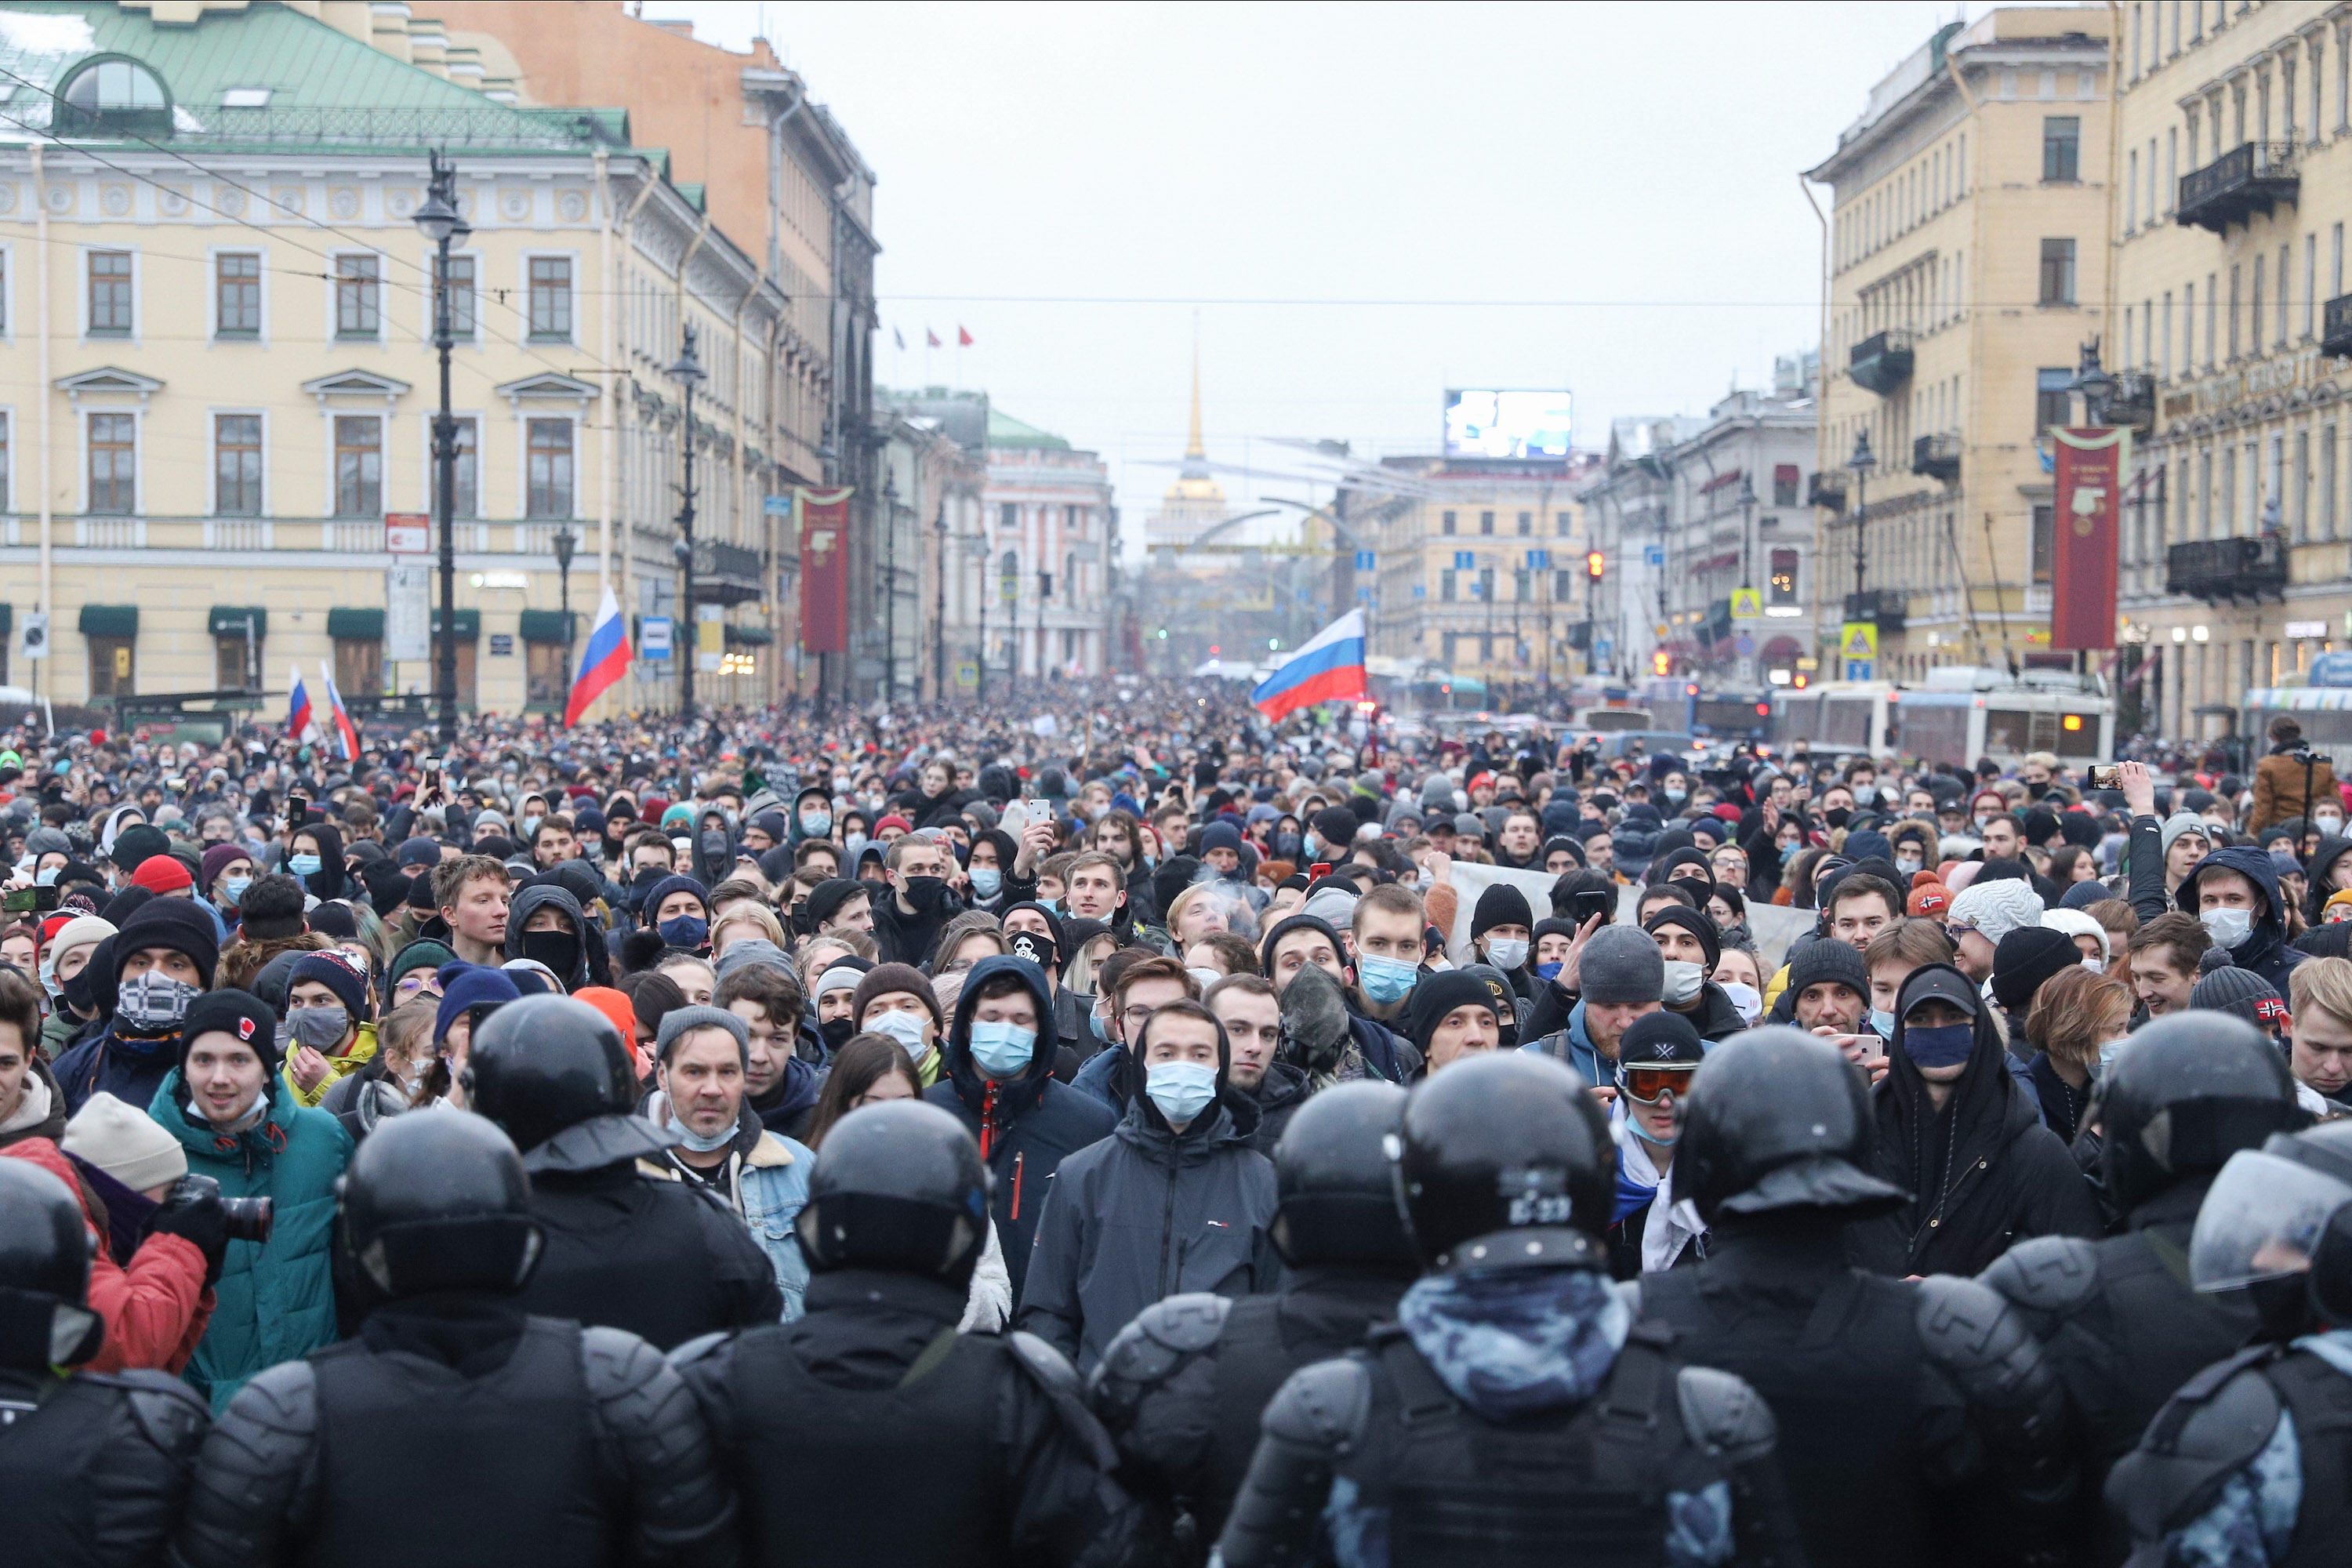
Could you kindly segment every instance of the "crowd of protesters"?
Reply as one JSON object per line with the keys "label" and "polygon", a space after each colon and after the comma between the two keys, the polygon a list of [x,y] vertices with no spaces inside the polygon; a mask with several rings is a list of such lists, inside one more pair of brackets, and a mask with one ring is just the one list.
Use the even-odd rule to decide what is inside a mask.
{"label": "crowd of protesters", "polygon": [[[1537,726],[1396,743],[1356,715],[1271,725],[1225,689],[1133,681],[1065,685],[1049,706],[884,717],[795,710],[583,726],[470,721],[457,740],[370,734],[360,756],[257,731],[215,744],[15,729],[1,750],[0,1170],[54,1178],[86,1231],[88,1343],[9,1359],[0,1411],[29,1412],[74,1378],[160,1373],[185,1389],[194,1502],[154,1510],[121,1562],[225,1563],[233,1424],[289,1410],[284,1372],[394,1346],[474,1378],[538,1342],[442,1302],[358,1208],[431,1183],[397,1161],[434,1126],[451,1169],[512,1157],[532,1240],[503,1301],[651,1349],[635,1391],[671,1378],[704,1446],[759,1426],[750,1390],[778,1324],[818,1348],[869,1258],[819,1213],[861,1127],[975,1162],[975,1198],[939,1302],[860,1298],[880,1322],[903,1310],[891,1378],[951,1365],[954,1335],[1030,1348],[1059,1455],[1007,1541],[956,1561],[1199,1561],[1219,1538],[1278,1375],[1207,1399],[1180,1465],[1154,1447],[1154,1392],[1202,1348],[1173,1302],[1323,1301],[1293,1342],[1340,1354],[1392,1317],[1451,1388],[1543,1381],[1568,1325],[1621,1345],[1662,1282],[1733,1277],[1759,1223],[1709,1191],[1687,1112],[1724,1046],[1783,1034],[1843,1058],[1860,1121],[1838,1195],[1804,1198],[1833,1275],[1907,1290],[1981,1276],[2021,1310],[2048,1307],[2013,1279],[2039,1237],[2089,1247],[2143,1232],[2183,1257],[2206,1184],[2254,1135],[2157,1156],[2183,1183],[2159,1214],[2118,1183],[2106,1094],[2144,1028],[2259,1038],[2278,1093],[2247,1125],[2284,1133],[2352,1115],[2352,850],[2345,794],[2284,720],[2253,777],[2063,766],[2047,753],[1961,769],[1861,755],[1600,756]],[[1489,1056],[1579,1087],[1605,1180],[1577,1277],[1629,1288],[1483,1306],[1475,1292],[1421,1306],[1431,1237],[1401,1231],[1376,1268],[1317,1261],[1305,1148],[1316,1139],[1373,1150],[1456,1068]],[[1767,1371],[1736,1367],[1780,1415],[1790,1519],[1746,1500],[1668,1549],[1667,1562],[1904,1560],[1843,1543]],[[2060,1523],[1969,1561],[2120,1562],[2125,1535],[2097,1492],[2194,1362],[2103,1434],[2074,1394]],[[759,1470],[714,1470],[697,1527],[627,1537],[638,1560],[769,1560]],[[2188,1519],[2135,1517],[2132,1531],[2184,1563],[2264,1563],[2260,1468]],[[372,1562],[313,1501],[272,1527],[291,1561]],[[1414,1561],[1335,1502],[1306,1561]],[[906,1456],[865,1506],[920,1511],[938,1453]],[[386,1506],[431,1510],[439,1460],[379,1481]],[[867,1375],[839,1345],[807,1363],[836,1392]],[[1236,1514],[1228,1561],[1285,1558]],[[2033,1489],[2006,1471],[1982,1483],[2012,1501]]]}

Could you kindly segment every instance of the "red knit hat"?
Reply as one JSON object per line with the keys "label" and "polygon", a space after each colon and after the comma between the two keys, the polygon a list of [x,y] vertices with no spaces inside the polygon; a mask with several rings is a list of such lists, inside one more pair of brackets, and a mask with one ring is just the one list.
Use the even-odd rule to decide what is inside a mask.
{"label": "red knit hat", "polygon": [[131,878],[132,882],[160,897],[193,887],[194,879],[190,870],[177,857],[167,853],[150,857],[140,864]]}
{"label": "red knit hat", "polygon": [[1907,898],[1906,914],[1916,917],[1939,917],[1949,908],[1951,897],[1948,889],[1939,882],[1926,882],[1914,887]]}

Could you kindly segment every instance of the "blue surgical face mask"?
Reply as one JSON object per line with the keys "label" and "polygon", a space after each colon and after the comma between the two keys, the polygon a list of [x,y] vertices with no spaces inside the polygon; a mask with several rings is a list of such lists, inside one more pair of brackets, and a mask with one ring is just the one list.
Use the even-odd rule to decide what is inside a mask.
{"label": "blue surgical face mask", "polygon": [[976,1021],[971,1025],[969,1037],[971,1055],[984,1075],[993,1079],[1009,1079],[1024,1071],[1033,1059],[1036,1037],[1035,1031],[1003,1021]]}
{"label": "blue surgical face mask", "polygon": [[813,837],[823,837],[829,834],[832,824],[830,813],[818,811],[802,813],[800,820],[803,834]]}
{"label": "blue surgical face mask", "polygon": [[919,1068],[933,1048],[926,1037],[926,1021],[921,1016],[893,1008],[871,1019],[866,1026],[868,1030],[888,1035],[898,1041]]}
{"label": "blue surgical face mask", "polygon": [[1538,977],[1547,981],[1555,980],[1564,966],[1564,961],[1553,961],[1537,966],[1535,972]]}
{"label": "blue surgical face mask", "polygon": [[54,886],[62,868],[58,867],[47,867],[38,870],[36,875],[36,886]]}
{"label": "blue surgical face mask", "polygon": [[1366,998],[1372,1003],[1384,1005],[1402,1000],[1410,994],[1417,980],[1418,965],[1380,955],[1366,954],[1358,959],[1359,980]]}
{"label": "blue surgical face mask", "polygon": [[1973,1050],[1974,1034],[1973,1025],[1963,1023],[1934,1027],[1906,1026],[1903,1037],[1904,1047],[1915,1066],[1925,1068],[1960,1065],[1968,1060]]}
{"label": "blue surgical face mask", "polygon": [[658,922],[656,929],[666,943],[670,947],[689,949],[698,946],[707,937],[709,929],[708,922],[701,916],[682,915]]}
{"label": "blue surgical face mask", "polygon": [[321,858],[315,854],[298,854],[290,857],[288,863],[289,871],[299,877],[307,877],[318,874],[321,870],[323,863]]}
{"label": "blue surgical face mask", "polygon": [[853,862],[869,841],[868,836],[861,832],[853,832],[846,835],[845,844],[847,855]]}
{"label": "blue surgical face mask", "polygon": [[1868,1011],[1868,1025],[1882,1039],[1891,1039],[1895,1025],[1895,1018],[1891,1010],[1873,1008]]}
{"label": "blue surgical face mask", "polygon": [[223,885],[228,903],[233,906],[237,905],[252,880],[251,877],[232,877],[226,879]]}
{"label": "blue surgical face mask", "polygon": [[973,890],[980,898],[993,898],[1002,889],[1003,875],[1001,869],[993,867],[979,867],[970,868],[969,875]]}
{"label": "blue surgical face mask", "polygon": [[1215,1097],[1216,1068],[1210,1065],[1190,1062],[1164,1062],[1149,1068],[1145,1092],[1171,1125],[1190,1124],[1204,1110]]}

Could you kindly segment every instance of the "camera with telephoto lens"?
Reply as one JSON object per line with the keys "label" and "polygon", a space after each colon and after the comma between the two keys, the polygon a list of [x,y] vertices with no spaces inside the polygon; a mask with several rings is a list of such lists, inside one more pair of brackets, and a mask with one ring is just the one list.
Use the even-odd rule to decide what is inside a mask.
{"label": "camera with telephoto lens", "polygon": [[223,1197],[218,1182],[210,1176],[191,1173],[176,1180],[164,1200],[166,1204],[197,1202],[208,1197],[217,1201],[225,1217],[227,1238],[267,1245],[273,1227],[273,1200],[268,1197]]}

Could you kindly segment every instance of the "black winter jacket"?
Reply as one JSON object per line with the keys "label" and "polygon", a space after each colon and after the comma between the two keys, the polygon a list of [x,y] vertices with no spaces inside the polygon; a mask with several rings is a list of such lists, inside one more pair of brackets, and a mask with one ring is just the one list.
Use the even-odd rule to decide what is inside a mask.
{"label": "black winter jacket", "polygon": [[1250,1140],[1250,1146],[1270,1160],[1288,1122],[1309,1096],[1309,1086],[1305,1070],[1290,1064],[1277,1061],[1269,1063],[1264,1077],[1250,1094],[1259,1111],[1258,1128]]}
{"label": "black winter jacket", "polygon": [[517,1300],[525,1312],[628,1330],[663,1352],[705,1333],[778,1321],[784,1308],[772,1267],[739,1216],[700,1184],[641,1176],[630,1161],[580,1173],[541,1173],[531,1179],[531,1209],[547,1236],[541,1263]]}
{"label": "black winter jacket", "polygon": [[1260,1119],[1255,1100],[1228,1088],[1208,1110],[1177,1134],[1147,1095],[1135,1096],[1114,1135],[1065,1161],[1039,1225],[1019,1310],[1019,1327],[1044,1338],[1088,1372],[1118,1331],[1145,1308],[1169,1295],[1197,1290],[1234,1297],[1270,1289],[1282,1272],[1267,1235],[1276,1211],[1276,1180],[1272,1163],[1249,1146]]}

